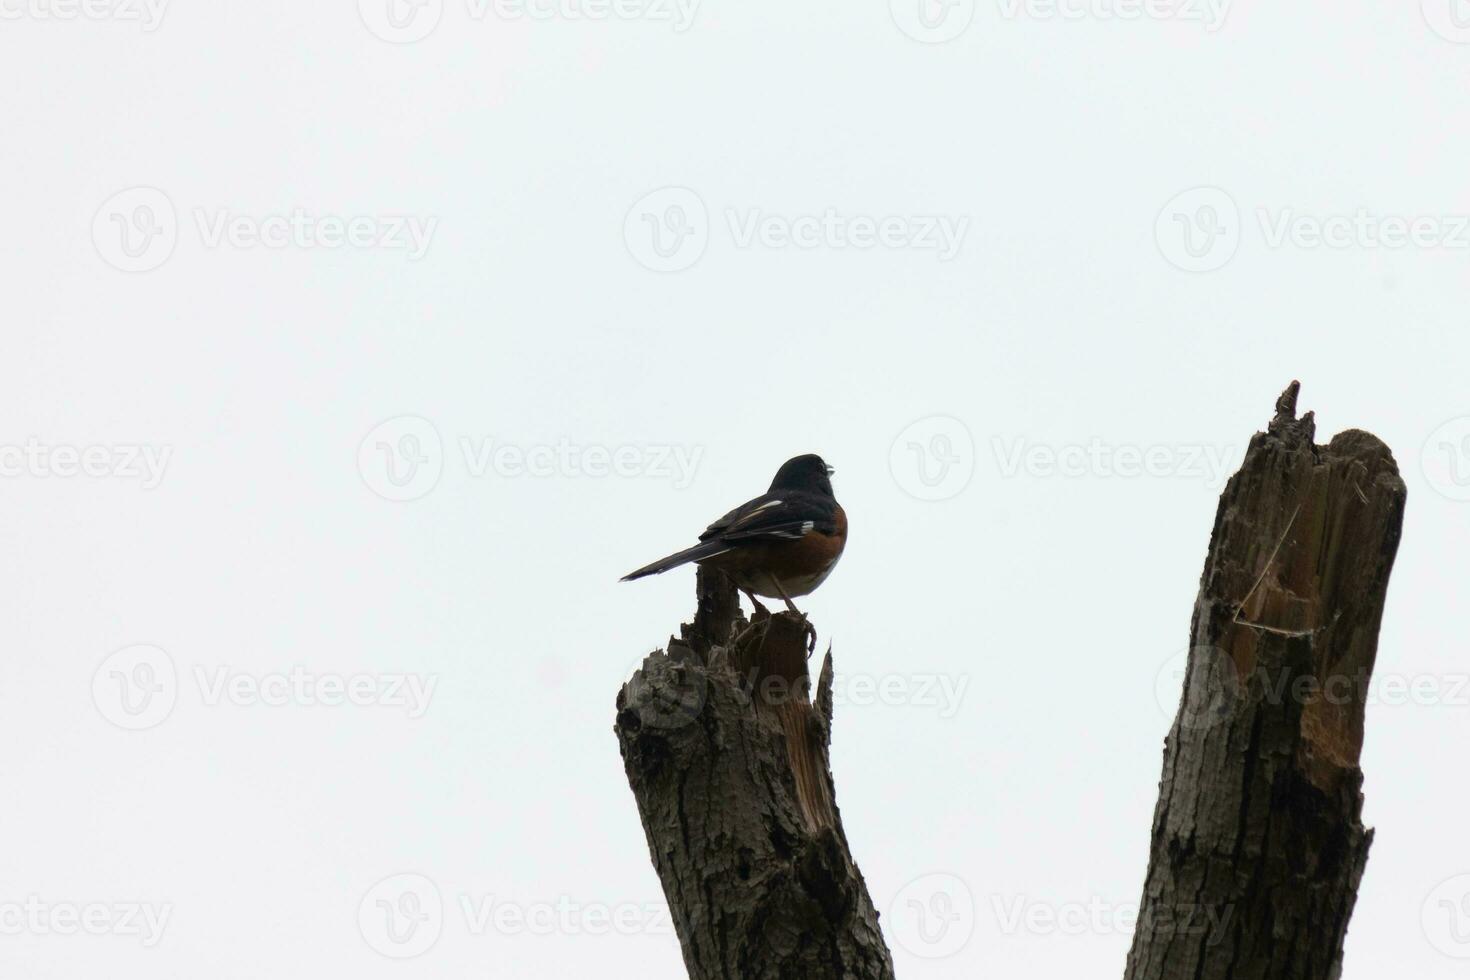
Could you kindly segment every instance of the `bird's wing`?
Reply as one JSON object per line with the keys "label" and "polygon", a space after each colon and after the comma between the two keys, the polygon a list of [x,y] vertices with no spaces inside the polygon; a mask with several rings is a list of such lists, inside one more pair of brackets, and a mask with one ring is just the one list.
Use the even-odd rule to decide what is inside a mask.
{"label": "bird's wing", "polygon": [[701,542],[715,538],[726,541],[747,541],[767,538],[782,539],[796,539],[814,530],[830,533],[835,529],[835,503],[812,494],[797,491],[770,493],[754,499],[731,511],[710,525],[700,536]]}

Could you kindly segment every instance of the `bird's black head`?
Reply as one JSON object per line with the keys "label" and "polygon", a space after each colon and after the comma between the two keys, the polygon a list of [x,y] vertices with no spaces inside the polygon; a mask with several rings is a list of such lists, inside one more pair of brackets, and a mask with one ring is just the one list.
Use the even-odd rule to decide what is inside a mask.
{"label": "bird's black head", "polygon": [[787,490],[797,490],[823,493],[828,496],[833,496],[833,490],[829,477],[835,471],[822,458],[814,454],[807,454],[792,458],[782,465],[776,474],[770,486],[770,491]]}

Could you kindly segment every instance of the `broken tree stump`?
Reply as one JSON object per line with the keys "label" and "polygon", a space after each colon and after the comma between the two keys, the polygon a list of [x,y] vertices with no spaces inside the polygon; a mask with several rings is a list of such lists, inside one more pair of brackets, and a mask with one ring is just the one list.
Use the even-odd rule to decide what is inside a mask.
{"label": "broken tree stump", "polygon": [[1166,743],[1146,882],[1124,980],[1334,980],[1340,975],[1344,940],[1372,836],[1361,822],[1361,770],[1364,710],[1389,578],[1400,536],[1407,490],[1388,447],[1369,433],[1348,429],[1325,446],[1315,445],[1313,415],[1296,418],[1297,382],[1281,395],[1267,432],[1254,435],[1241,467],[1222,492],[1193,618],[1183,695]]}
{"label": "broken tree stump", "polygon": [[665,651],[652,652],[618,694],[615,731],[655,867],[665,892],[691,980],[891,980],[894,971],[872,902],[842,830],[828,758],[832,705],[832,662],[829,648],[813,700],[811,696],[804,623],[790,612],[760,617],[748,625],[739,612],[738,593],[720,572],[697,571],[698,610]]}

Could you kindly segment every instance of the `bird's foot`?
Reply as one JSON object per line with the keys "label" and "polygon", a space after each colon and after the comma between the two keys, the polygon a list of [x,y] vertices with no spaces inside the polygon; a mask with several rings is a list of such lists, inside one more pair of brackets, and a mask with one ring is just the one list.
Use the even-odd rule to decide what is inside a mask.
{"label": "bird's foot", "polygon": [[788,610],[799,618],[805,635],[807,639],[808,657],[814,652],[817,641],[817,637],[815,628],[805,613],[798,609],[787,595],[782,592],[782,598]]}
{"label": "bird's foot", "polygon": [[745,591],[744,593],[751,603],[753,608],[752,622],[758,618],[769,618],[770,614],[768,609],[760,602],[753,593],[749,591]]}

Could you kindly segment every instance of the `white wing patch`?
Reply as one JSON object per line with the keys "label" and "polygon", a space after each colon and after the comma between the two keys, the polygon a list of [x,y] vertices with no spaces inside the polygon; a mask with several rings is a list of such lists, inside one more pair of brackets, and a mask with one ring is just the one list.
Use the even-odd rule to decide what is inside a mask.
{"label": "white wing patch", "polygon": [[749,522],[764,510],[782,505],[783,501],[779,500],[774,500],[765,503],[739,518],[735,523],[731,525],[731,529],[741,527]]}
{"label": "white wing patch", "polygon": [[811,520],[803,523],[799,529],[782,532],[773,532],[772,536],[777,537],[793,539],[799,539],[814,530],[815,524]]}

